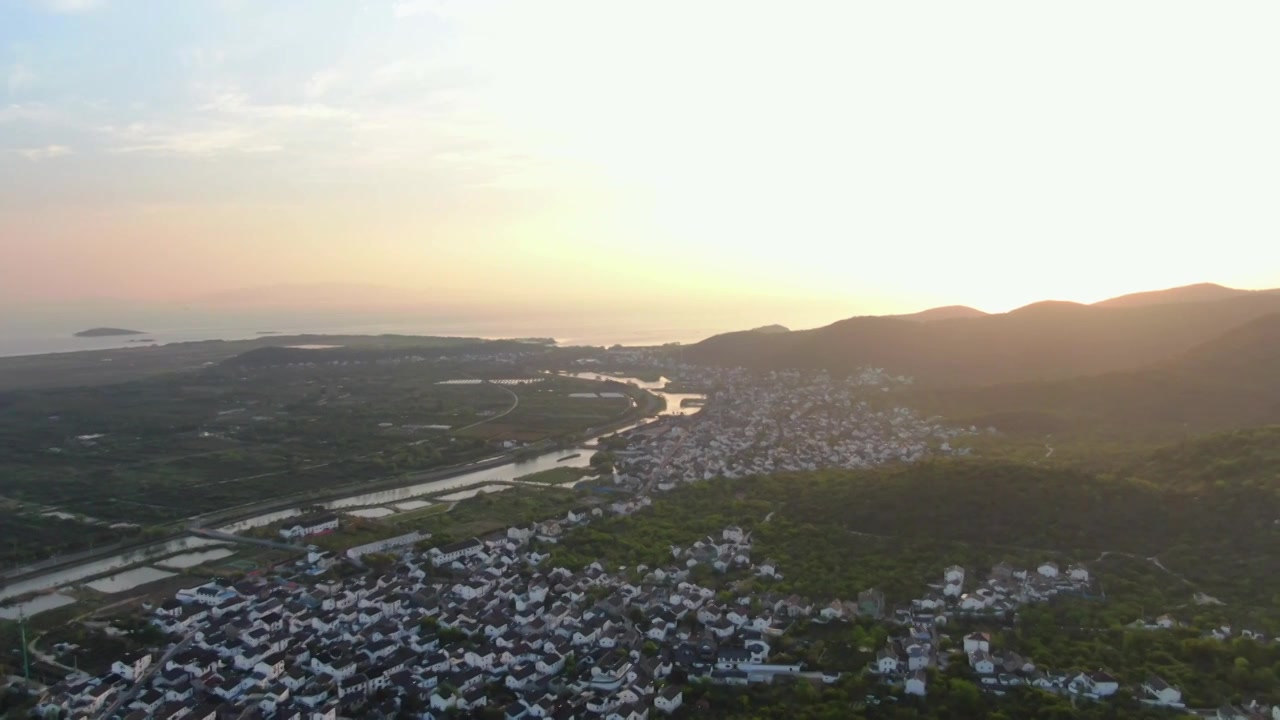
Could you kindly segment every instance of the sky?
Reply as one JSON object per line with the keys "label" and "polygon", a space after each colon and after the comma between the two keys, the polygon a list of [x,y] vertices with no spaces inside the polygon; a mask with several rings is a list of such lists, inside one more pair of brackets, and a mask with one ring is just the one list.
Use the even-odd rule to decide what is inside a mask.
{"label": "sky", "polygon": [[0,304],[20,309],[50,303],[248,303],[295,296],[355,306],[424,304],[452,309],[662,312],[800,324],[961,303],[999,312],[1042,299],[1094,301],[1122,293],[1207,281],[1245,288],[1280,287],[1280,93],[1280,4],[1273,2],[911,2],[905,3],[550,0],[183,0],[0,0]]}

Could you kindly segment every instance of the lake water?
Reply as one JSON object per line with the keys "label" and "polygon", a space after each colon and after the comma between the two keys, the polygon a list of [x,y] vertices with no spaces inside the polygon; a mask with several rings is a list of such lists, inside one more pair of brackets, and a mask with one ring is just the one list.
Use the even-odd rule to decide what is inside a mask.
{"label": "lake water", "polygon": [[397,511],[384,507],[377,507],[373,508],[366,508],[346,511],[346,514],[357,517],[368,518],[378,518],[393,515]]}
{"label": "lake water", "polygon": [[473,498],[483,493],[495,493],[509,490],[513,486],[505,485],[488,485],[471,489],[442,496],[439,499],[443,501],[454,502]]}
{"label": "lake water", "polygon": [[661,377],[656,381],[645,381],[635,378],[610,375],[594,372],[563,373],[570,377],[599,381],[616,381],[631,384],[651,392],[665,399],[667,403],[666,410],[660,414],[670,416],[679,416],[695,414],[701,407],[696,406],[683,406],[683,400],[705,400],[706,395],[695,393],[684,393],[662,392],[661,388],[665,387],[670,381],[667,377]]}
{"label": "lake water", "polygon": [[224,544],[222,541],[192,536],[186,536],[169,541],[158,546],[147,555],[135,551],[123,553],[91,562],[72,566],[24,580],[10,583],[0,588],[0,600],[63,586],[94,576],[139,563],[151,557],[173,554],[182,551]]}
{"label": "lake water", "polygon": [[[93,350],[126,349],[143,351],[147,348],[170,343],[215,340],[240,340],[268,338],[274,335],[370,335],[389,334],[488,338],[554,337],[561,346],[575,345],[610,346],[617,344],[632,346],[653,346],[673,342],[693,343],[733,327],[730,323],[723,326],[679,327],[680,323],[624,322],[615,317],[596,323],[564,321],[532,321],[520,323],[464,319],[429,322],[346,323],[318,320],[302,322],[263,318],[254,325],[207,323],[177,325],[173,322],[122,316],[110,324],[147,331],[141,335],[76,338],[73,333],[91,326],[94,321],[62,322],[41,327],[26,326],[0,327],[0,357]],[[279,331],[264,334],[265,329]]]}
{"label": "lake water", "polygon": [[75,603],[75,598],[59,593],[51,593],[37,596],[27,601],[8,606],[0,607],[0,619],[9,620],[16,620],[20,615],[28,618],[43,612]]}
{"label": "lake water", "polygon": [[159,561],[154,564],[158,567],[173,569],[182,569],[194,567],[211,561],[221,559],[235,554],[234,550],[227,548],[216,548],[209,550],[182,554]]}
{"label": "lake water", "polygon": [[135,568],[87,583],[86,586],[97,591],[110,594],[122,592],[152,582],[175,576],[175,573],[148,566]]}
{"label": "lake water", "polygon": [[395,507],[401,511],[411,511],[428,507],[435,504],[429,501],[415,500],[396,504]]}

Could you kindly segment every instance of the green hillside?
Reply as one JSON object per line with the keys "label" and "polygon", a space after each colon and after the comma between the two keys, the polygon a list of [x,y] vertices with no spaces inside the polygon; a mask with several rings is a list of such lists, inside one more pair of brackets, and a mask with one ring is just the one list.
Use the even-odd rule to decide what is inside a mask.
{"label": "green hillside", "polygon": [[980,388],[923,391],[915,400],[925,408],[961,423],[991,426],[1006,432],[1037,435],[1046,433],[1133,438],[1183,437],[1206,432],[1280,423],[1280,313],[1254,320],[1173,359],[1140,370],[1046,382],[1011,383]]}
{"label": "green hillside", "polygon": [[925,581],[952,562],[980,568],[1002,558],[1061,558],[1068,561],[1092,561],[1105,552],[1142,558],[1158,556],[1172,569],[1236,605],[1266,608],[1280,593],[1280,576],[1265,570],[1280,543],[1280,427],[1250,432],[1215,436],[1115,461],[1105,472],[985,459],[942,460],[867,471],[822,471],[704,482],[658,497],[650,511],[596,523],[571,536],[557,551],[557,561],[576,566],[598,559],[625,566],[666,564],[670,545],[685,545],[734,523],[755,531],[758,558],[774,557],[787,577],[776,589],[818,597],[843,597],[875,584],[901,602],[922,589]]}
{"label": "green hillside", "polygon": [[1249,322],[1280,311],[1280,294],[1257,293],[1213,301],[1121,307],[1088,306],[1071,303],[1038,303],[1004,314],[923,322],[887,317],[855,317],[821,328],[781,334],[732,333],[711,337],[684,350],[684,359],[698,363],[766,369],[791,368],[821,368],[839,372],[872,365],[915,377],[921,385],[936,387],[971,387],[999,383],[1059,380],[1078,376],[1133,370],[1168,360]]}

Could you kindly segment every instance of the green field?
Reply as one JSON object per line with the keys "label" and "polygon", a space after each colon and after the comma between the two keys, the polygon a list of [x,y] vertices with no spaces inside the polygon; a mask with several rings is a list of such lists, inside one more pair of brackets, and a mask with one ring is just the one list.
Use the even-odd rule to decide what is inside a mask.
{"label": "green field", "polygon": [[[151,373],[123,383],[13,390],[0,393],[0,513],[0,567],[7,567],[128,537],[138,531],[109,531],[106,525],[121,522],[155,526],[214,511],[283,496],[317,494],[328,488],[394,477],[487,458],[521,444],[547,441],[568,443],[576,433],[623,419],[636,412],[632,398],[573,398],[572,393],[599,390],[598,382],[556,377],[531,385],[441,384],[445,380],[535,377],[547,349],[518,343],[464,344],[443,342],[418,346],[363,346],[317,351],[263,347],[210,366],[183,372]],[[56,510],[87,516],[86,523],[53,520],[44,514]]]}

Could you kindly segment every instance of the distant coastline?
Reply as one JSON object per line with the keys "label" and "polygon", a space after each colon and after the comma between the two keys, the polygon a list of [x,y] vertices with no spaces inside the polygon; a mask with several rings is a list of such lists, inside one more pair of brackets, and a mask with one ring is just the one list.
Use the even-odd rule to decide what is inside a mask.
{"label": "distant coastline", "polygon": [[[141,351],[176,343],[249,340],[275,340],[282,337],[335,335],[352,336],[405,335],[447,337],[476,337],[488,339],[531,338],[530,325],[537,321],[511,322],[486,320],[449,322],[340,324],[298,325],[265,334],[260,325],[225,325],[181,327],[147,327],[147,332],[136,335],[83,336],[74,334],[75,327],[43,331],[7,332],[0,326],[0,358],[122,349]],[[692,343],[723,331],[726,327],[643,326],[635,328],[564,323],[557,318],[541,324],[537,338],[556,338],[557,345],[628,346],[655,346],[674,341]],[[129,342],[145,335],[151,342]]]}
{"label": "distant coastline", "polygon": [[127,329],[107,327],[98,327],[80,331],[73,334],[76,337],[88,338],[101,337],[110,337],[149,334],[143,331]]}

